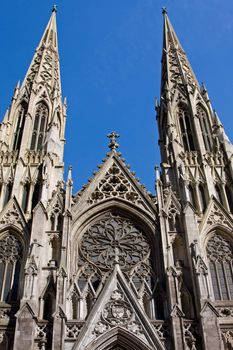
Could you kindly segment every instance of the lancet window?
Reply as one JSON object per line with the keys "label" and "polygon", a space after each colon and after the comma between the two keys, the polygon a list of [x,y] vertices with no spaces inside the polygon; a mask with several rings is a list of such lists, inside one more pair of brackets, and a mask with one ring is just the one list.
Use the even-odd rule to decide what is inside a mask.
{"label": "lancet window", "polygon": [[18,111],[17,116],[15,128],[13,140],[13,150],[19,150],[21,144],[23,132],[25,121],[27,109],[27,105],[25,103],[21,105]]}
{"label": "lancet window", "polygon": [[24,212],[25,213],[27,211],[29,198],[30,190],[30,186],[29,182],[26,182],[23,187],[22,200],[22,209]]}
{"label": "lancet window", "polygon": [[202,133],[203,140],[205,147],[206,151],[209,151],[209,153],[212,149],[212,145],[211,136],[210,127],[207,114],[203,108],[199,106],[197,106],[197,113],[199,120],[200,125]]}
{"label": "lancet window", "polygon": [[8,182],[6,185],[5,190],[4,205],[6,205],[10,199],[11,197],[12,192],[12,188],[13,186],[11,182]]}
{"label": "lancet window", "polygon": [[23,252],[22,243],[12,234],[8,234],[4,236],[4,237],[0,239],[0,300],[7,302],[16,301],[17,299],[18,287],[20,274],[20,270]]}
{"label": "lancet window", "polygon": [[48,109],[46,105],[42,102],[41,102],[37,105],[36,109],[34,121],[34,125],[33,130],[31,144],[31,150],[40,150],[42,147],[44,141],[48,116]]}
{"label": "lancet window", "polygon": [[183,108],[179,108],[178,113],[178,117],[180,128],[181,137],[183,145],[185,151],[194,151],[195,149],[193,136],[193,132],[191,126],[190,118],[189,114],[187,110]]}
{"label": "lancet window", "polygon": [[220,234],[215,232],[209,240],[207,246],[207,258],[208,258],[211,277],[214,295],[216,300],[233,300],[233,248],[231,243],[224,236]]}
{"label": "lancet window", "polygon": [[154,300],[155,284],[155,276],[150,255],[151,248],[146,237],[142,231],[130,220],[111,213],[108,213],[100,220],[89,227],[83,235],[79,248],[79,254],[78,269],[74,291],[71,297],[71,302],[73,310],[70,314],[81,319],[87,317],[104,284],[114,268],[115,264],[119,264],[120,268],[130,282],[131,287],[135,294],[140,300],[149,317],[155,318],[156,310],[156,306]]}
{"label": "lancet window", "polygon": [[199,184],[199,193],[201,208],[201,209],[203,213],[206,209],[207,205],[206,198],[206,194],[204,188],[202,184]]}
{"label": "lancet window", "polygon": [[195,191],[192,185],[189,185],[188,188],[189,194],[189,198],[190,202],[195,209],[196,209],[196,198]]}

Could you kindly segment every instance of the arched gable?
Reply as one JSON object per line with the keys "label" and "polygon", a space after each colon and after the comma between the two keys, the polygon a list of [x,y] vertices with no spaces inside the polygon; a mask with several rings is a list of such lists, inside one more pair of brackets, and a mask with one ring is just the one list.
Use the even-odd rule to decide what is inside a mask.
{"label": "arched gable", "polygon": [[[133,336],[133,334],[124,329],[120,327],[115,327],[100,337],[89,344],[85,349],[86,350],[121,350],[151,350],[152,348],[150,347],[137,337]],[[77,350],[74,347],[73,350]]]}

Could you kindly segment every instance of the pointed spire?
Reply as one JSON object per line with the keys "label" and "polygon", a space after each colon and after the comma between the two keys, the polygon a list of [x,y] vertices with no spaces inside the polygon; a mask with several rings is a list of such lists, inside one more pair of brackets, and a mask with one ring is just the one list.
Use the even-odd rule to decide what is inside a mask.
{"label": "pointed spire", "polygon": [[20,86],[20,82],[19,79],[14,90],[13,100],[14,98],[16,101],[19,91]]}
{"label": "pointed spire", "polygon": [[195,87],[199,88],[199,85],[186,55],[168,17],[166,8],[163,8],[162,12],[164,17],[164,31],[163,42],[162,65],[162,74],[161,95],[162,97],[165,92],[169,91],[172,98],[177,87],[181,92],[186,93],[193,90]]}
{"label": "pointed spire", "polygon": [[26,90],[26,95],[29,95],[34,84],[41,84],[46,87],[48,93],[51,98],[55,96],[61,97],[60,69],[59,65],[58,44],[57,32],[56,17],[56,7],[53,7],[52,13],[35,53],[22,85],[21,90],[22,91]]}
{"label": "pointed spire", "polygon": [[56,17],[57,9],[56,5],[54,5],[52,10],[52,14],[45,30],[43,34],[40,42],[38,46],[39,49],[43,44],[46,46],[52,46],[56,51],[57,49],[57,32]]}

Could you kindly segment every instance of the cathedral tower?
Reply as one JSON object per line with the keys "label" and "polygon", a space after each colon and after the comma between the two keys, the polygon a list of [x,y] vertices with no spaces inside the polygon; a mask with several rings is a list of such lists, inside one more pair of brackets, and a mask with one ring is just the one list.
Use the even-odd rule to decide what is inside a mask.
{"label": "cathedral tower", "polygon": [[63,164],[64,136],[66,116],[66,103],[62,104],[60,73],[57,36],[56,19],[56,9],[54,8],[52,15],[37,48],[27,73],[22,84],[18,83],[15,89],[11,104],[5,115],[1,127],[0,141],[1,159],[1,210],[11,198],[15,197],[26,217],[30,218],[33,209],[40,199],[45,203],[50,197],[58,182],[63,182]]}
{"label": "cathedral tower", "polygon": [[[164,252],[164,262],[167,273],[167,285],[170,292],[170,310],[177,310],[171,319],[175,348],[180,349],[189,342],[187,328],[191,331],[193,325],[188,326],[187,319],[194,320],[199,334],[195,341],[195,347],[207,349],[228,349],[228,331],[233,329],[233,325],[226,324],[233,321],[230,317],[225,323],[220,317],[225,317],[222,313],[225,307],[230,316],[233,300],[233,274],[232,267],[233,241],[232,232],[233,194],[232,190],[233,180],[233,164],[232,160],[233,148],[216,113],[212,108],[207,91],[204,85],[200,87],[185,53],[164,9],[164,32],[162,58],[161,98],[160,105],[156,105],[159,134],[159,143],[161,154],[161,175],[157,174],[157,183],[158,205],[160,213],[160,226]],[[183,325],[183,335],[180,331],[180,321]],[[193,343],[195,336],[193,332],[191,336]]]}
{"label": "cathedral tower", "polygon": [[233,148],[218,117],[212,108],[206,88],[198,84],[190,64],[164,9],[164,31],[162,61],[161,100],[156,105],[162,168],[156,168],[156,196],[150,194],[126,164],[119,150],[118,135],[115,131],[109,134],[108,153],[93,175],[77,194],[72,193],[73,183],[71,166],[65,183],[63,177],[63,161],[66,102],[62,103],[55,7],[22,85],[18,85],[0,128],[0,180],[1,186],[0,207],[0,350],[215,350],[232,349],[233,339],[233,172]]}

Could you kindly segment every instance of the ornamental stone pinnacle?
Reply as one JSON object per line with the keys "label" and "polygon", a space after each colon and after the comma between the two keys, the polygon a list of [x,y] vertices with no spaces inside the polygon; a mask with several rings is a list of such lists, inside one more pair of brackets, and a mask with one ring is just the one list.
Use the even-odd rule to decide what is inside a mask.
{"label": "ornamental stone pinnacle", "polygon": [[110,139],[110,144],[109,142],[108,147],[112,150],[114,150],[118,148],[119,146],[119,145],[116,141],[118,137],[119,139],[120,135],[113,131],[114,132],[112,132],[106,136]]}

